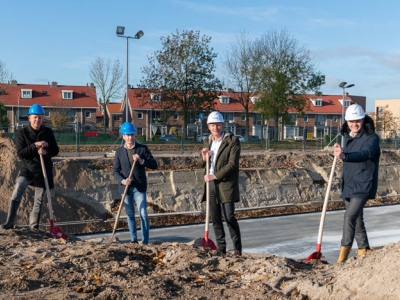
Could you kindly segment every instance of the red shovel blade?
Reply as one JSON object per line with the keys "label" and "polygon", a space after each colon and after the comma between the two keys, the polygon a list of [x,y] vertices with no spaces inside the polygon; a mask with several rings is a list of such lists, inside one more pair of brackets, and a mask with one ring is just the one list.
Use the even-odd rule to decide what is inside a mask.
{"label": "red shovel blade", "polygon": [[202,238],[200,241],[201,246],[204,248],[210,248],[212,250],[217,250],[217,248],[215,244],[212,240],[208,239]]}
{"label": "red shovel blade", "polygon": [[307,262],[312,259],[319,259],[317,260],[321,259],[322,255],[323,254],[319,251],[320,252],[315,252],[310,255],[305,261],[306,262]]}
{"label": "red shovel blade", "polygon": [[50,232],[53,237],[53,238],[58,239],[62,238],[63,239],[67,239],[66,235],[65,235],[59,227],[55,226],[54,225],[53,220],[50,220],[50,229],[49,227]]}
{"label": "red shovel blade", "polygon": [[206,230],[205,235],[200,241],[201,246],[204,248],[210,248],[212,250],[217,250],[217,248],[215,244],[212,240],[208,238],[208,230],[207,232]]}

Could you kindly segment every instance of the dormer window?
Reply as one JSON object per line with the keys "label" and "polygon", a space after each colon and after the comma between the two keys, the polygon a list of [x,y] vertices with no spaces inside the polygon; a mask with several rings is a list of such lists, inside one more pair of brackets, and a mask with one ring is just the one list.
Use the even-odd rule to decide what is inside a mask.
{"label": "dormer window", "polygon": [[251,102],[254,104],[258,103],[260,100],[260,98],[255,96],[251,97],[250,98]]}
{"label": "dormer window", "polygon": [[311,99],[311,103],[312,102],[314,106],[322,106],[322,100],[320,99]]}
{"label": "dormer window", "polygon": [[62,95],[62,99],[73,99],[73,91],[71,90],[63,90],[61,91]]}
{"label": "dormer window", "polygon": [[219,96],[220,103],[223,104],[229,104],[229,99],[231,99],[227,96]]}
{"label": "dormer window", "polygon": [[21,89],[21,98],[32,98],[32,89]]}
{"label": "dormer window", "polygon": [[[344,107],[349,107],[351,105],[351,101],[349,100],[344,100]],[[339,101],[343,106],[343,99],[342,99],[340,100]]]}
{"label": "dormer window", "polygon": [[159,93],[150,93],[150,95],[151,101],[156,102],[161,102],[161,94]]}

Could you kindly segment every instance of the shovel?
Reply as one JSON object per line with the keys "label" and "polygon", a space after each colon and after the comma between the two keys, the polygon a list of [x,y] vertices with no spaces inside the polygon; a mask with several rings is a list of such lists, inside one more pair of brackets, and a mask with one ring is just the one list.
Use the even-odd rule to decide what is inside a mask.
{"label": "shovel", "polygon": [[[124,201],[125,198],[129,188],[129,185],[126,185],[124,191],[121,201],[116,217],[112,234],[103,242],[110,245],[114,240],[115,233],[118,226],[119,219],[121,211]],[[128,178],[132,178],[132,176],[136,162],[137,161],[134,161],[131,168]]]}
{"label": "shovel", "polygon": [[306,260],[306,262],[312,259],[320,259],[322,256],[321,250],[322,246],[322,237],[326,212],[328,204],[329,196],[331,188],[334,173],[335,167],[337,161],[337,157],[335,155],[334,159],[329,179],[326,193],[321,217],[317,244],[316,248],[316,252],[312,253]]}
{"label": "shovel", "polygon": [[[206,211],[205,230],[204,237],[200,241],[201,246],[204,248],[209,248],[212,250],[217,250],[216,246],[212,240],[208,238],[209,236],[209,207],[210,203],[209,188],[209,182],[206,182]],[[209,154],[207,154],[206,165],[206,174],[210,173],[209,172]]]}
{"label": "shovel", "polygon": [[42,170],[44,178],[45,185],[48,201],[49,212],[50,220],[50,232],[53,237],[53,238],[58,239],[62,238],[63,239],[67,239],[66,235],[65,235],[59,227],[55,226],[54,227],[53,212],[52,203],[51,199],[51,195],[48,182],[47,174],[44,162],[43,155],[40,154],[40,158]]}

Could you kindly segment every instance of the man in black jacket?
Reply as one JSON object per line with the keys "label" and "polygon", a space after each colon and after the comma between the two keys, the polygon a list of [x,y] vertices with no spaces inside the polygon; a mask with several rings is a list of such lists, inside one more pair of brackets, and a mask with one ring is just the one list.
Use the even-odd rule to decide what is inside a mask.
{"label": "man in black jacket", "polygon": [[53,172],[53,164],[51,158],[55,156],[59,153],[59,148],[55,139],[53,132],[50,128],[42,126],[44,113],[44,108],[36,103],[30,107],[28,114],[28,119],[30,124],[24,127],[18,131],[16,143],[17,154],[22,161],[22,167],[13,192],[11,198],[9,209],[6,222],[0,226],[0,229],[13,229],[15,219],[23,194],[28,186],[32,184],[35,188],[34,204],[29,219],[29,224],[31,228],[36,229],[39,227],[40,216],[43,204],[43,197],[45,189],[44,179],[39,155],[43,155],[46,170],[50,189],[54,189]]}

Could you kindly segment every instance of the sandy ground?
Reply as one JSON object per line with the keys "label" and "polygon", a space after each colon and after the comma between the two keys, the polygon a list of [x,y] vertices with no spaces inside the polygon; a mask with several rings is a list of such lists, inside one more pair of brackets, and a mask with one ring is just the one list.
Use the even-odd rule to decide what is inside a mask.
{"label": "sandy ground", "polygon": [[308,262],[270,255],[253,255],[245,253],[239,257],[229,253],[223,256],[209,249],[202,248],[197,240],[187,244],[175,243],[168,243],[144,245],[113,243],[109,245],[100,240],[89,242],[71,239],[53,239],[46,231],[15,230],[0,233],[0,249],[2,254],[0,260],[0,299],[399,299],[400,291],[399,281],[400,243],[387,245],[381,249],[360,257],[350,259],[342,264],[329,264],[319,260]]}
{"label": "sandy ground", "polygon": [[[361,257],[353,258],[342,264],[330,264],[320,260],[307,262],[269,255],[257,255],[246,253],[239,257],[229,253],[225,256],[201,247],[198,239],[187,244],[177,243],[167,243],[146,245],[117,243],[105,244],[103,240],[84,241],[68,236],[67,240],[53,238],[45,228],[35,232],[28,229],[0,230],[0,299],[206,299],[400,299],[400,271],[400,243],[390,244]],[[241,167],[305,167],[312,165],[330,166],[332,162],[332,156],[323,153],[313,154],[297,152],[272,153],[241,157]],[[18,172],[18,159],[15,154],[15,147],[10,139],[0,138],[0,198],[1,222],[5,219],[8,203]],[[64,210],[66,215],[73,220],[99,217],[94,210],[73,199],[56,199],[55,210]],[[168,169],[168,164],[177,168],[194,167],[193,159],[176,157],[160,159],[160,168]],[[386,163],[400,163],[399,153],[387,151],[381,160]],[[20,210],[26,217],[31,209],[30,193],[23,198]],[[82,176],[71,174],[70,181],[85,184]],[[86,230],[96,231],[98,224],[87,225]]]}

